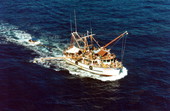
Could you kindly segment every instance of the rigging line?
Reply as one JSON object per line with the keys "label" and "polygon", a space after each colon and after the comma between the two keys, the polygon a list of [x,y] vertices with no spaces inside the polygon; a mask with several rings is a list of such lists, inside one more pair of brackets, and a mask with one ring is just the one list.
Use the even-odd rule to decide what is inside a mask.
{"label": "rigging line", "polygon": [[71,34],[73,30],[72,29],[72,20],[71,19],[72,17],[70,13],[70,28]]}
{"label": "rigging line", "polygon": [[76,15],[76,11],[74,9],[74,13],[75,25],[75,30],[77,33],[77,28]]}
{"label": "rigging line", "polygon": [[[90,21],[90,33],[93,34],[92,32],[92,28],[91,19]],[[93,44],[92,36],[91,38],[90,36],[91,44]]]}
{"label": "rigging line", "polygon": [[124,39],[124,44],[123,51],[122,60],[121,60],[123,63],[124,54],[126,46],[127,36],[127,34]]}
{"label": "rigging line", "polygon": [[111,48],[117,44],[121,39],[120,37],[111,47]]}
{"label": "rigging line", "polygon": [[124,39],[123,37],[122,41],[121,54],[121,63],[122,61],[123,55],[124,43]]}
{"label": "rigging line", "polygon": [[95,41],[99,48],[100,47],[101,47],[98,42],[99,41],[97,41],[92,37],[94,41]]}
{"label": "rigging line", "polygon": [[127,35],[126,34],[125,40],[124,51],[125,53],[126,43],[127,39]]}
{"label": "rigging line", "polygon": [[90,20],[90,31],[92,35],[92,24]]}
{"label": "rigging line", "polygon": [[112,46],[111,44],[111,47],[109,48],[111,48],[117,44],[122,38],[119,38],[115,43],[114,42]]}

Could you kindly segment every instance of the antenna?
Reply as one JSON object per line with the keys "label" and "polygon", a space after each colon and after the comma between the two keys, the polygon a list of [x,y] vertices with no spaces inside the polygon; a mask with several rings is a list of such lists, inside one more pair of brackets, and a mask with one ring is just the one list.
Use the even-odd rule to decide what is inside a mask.
{"label": "antenna", "polygon": [[89,31],[87,29],[87,36],[89,36]]}
{"label": "antenna", "polygon": [[72,22],[71,17],[72,19],[71,13],[70,16],[70,30],[72,34]]}
{"label": "antenna", "polygon": [[90,31],[92,35],[92,25],[90,20]]}
{"label": "antenna", "polygon": [[76,11],[74,9],[74,13],[75,25],[75,30],[77,33],[77,29],[76,16]]}

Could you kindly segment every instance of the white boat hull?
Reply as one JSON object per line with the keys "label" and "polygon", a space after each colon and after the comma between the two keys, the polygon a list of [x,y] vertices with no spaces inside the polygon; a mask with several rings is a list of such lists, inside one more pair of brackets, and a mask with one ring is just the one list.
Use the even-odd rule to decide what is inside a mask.
{"label": "white boat hull", "polygon": [[65,58],[65,61],[70,64],[77,66],[77,67],[92,73],[103,76],[116,76],[121,75],[125,70],[127,74],[127,70],[124,66],[122,69],[118,68],[106,68],[94,67],[84,64],[80,62],[76,63],[76,61],[69,58]]}
{"label": "white boat hull", "polygon": [[28,42],[30,46],[31,45],[33,46],[38,45],[42,43],[39,41],[35,41],[37,42]]}

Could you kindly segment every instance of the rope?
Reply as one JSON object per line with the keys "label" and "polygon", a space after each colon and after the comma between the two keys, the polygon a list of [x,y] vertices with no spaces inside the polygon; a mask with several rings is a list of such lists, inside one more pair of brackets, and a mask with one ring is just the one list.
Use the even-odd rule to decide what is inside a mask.
{"label": "rope", "polygon": [[[122,34],[120,35],[121,37],[119,39],[117,39],[115,43],[113,42],[113,45],[111,46],[111,48],[114,46],[120,41],[121,38],[123,38],[123,40],[125,35],[129,34],[127,33],[127,31],[124,32],[123,35]],[[122,36],[121,35],[122,35]]]}
{"label": "rope", "polygon": [[111,44],[111,47],[109,48],[111,48],[117,44],[121,39],[120,37],[115,43],[114,42],[112,46]]}
{"label": "rope", "polygon": [[123,37],[122,42],[121,55],[121,61],[123,61],[123,58],[122,60],[123,56],[124,51],[123,53],[124,49],[124,38]]}
{"label": "rope", "polygon": [[127,36],[125,36],[122,41],[122,45],[121,58],[121,62],[123,63],[124,54],[126,46],[126,44]]}
{"label": "rope", "polygon": [[70,28],[71,34],[73,30],[72,25],[72,20],[71,19],[72,17],[70,13]]}
{"label": "rope", "polygon": [[41,46],[53,49],[57,49],[62,52],[64,51],[62,49],[58,47],[54,47],[45,45],[40,44],[36,46]]}

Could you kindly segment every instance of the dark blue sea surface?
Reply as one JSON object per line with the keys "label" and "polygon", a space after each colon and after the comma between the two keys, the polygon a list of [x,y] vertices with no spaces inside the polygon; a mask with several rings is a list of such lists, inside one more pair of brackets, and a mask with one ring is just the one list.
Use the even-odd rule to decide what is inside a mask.
{"label": "dark blue sea surface", "polygon": [[[170,0],[0,0],[0,111],[169,111],[170,109],[170,36]],[[62,52],[54,52],[49,48],[29,46],[23,45],[21,40],[25,37],[37,38],[44,42],[44,44],[53,47],[57,46],[64,47],[64,45],[69,43],[70,37],[70,14],[73,21],[74,11],[76,9],[77,19],[77,25],[79,33],[86,33],[86,30],[90,30],[90,23],[97,40],[102,46],[117,36],[127,30],[129,34],[127,37],[126,49],[124,59],[124,65],[128,70],[128,75],[121,79],[116,81],[102,81],[97,79],[86,77],[82,77],[70,74],[69,70],[63,69],[57,71],[31,62],[35,57],[50,55],[53,56]],[[121,43],[111,48],[119,58],[120,53]],[[15,40],[21,41],[16,43]]]}

